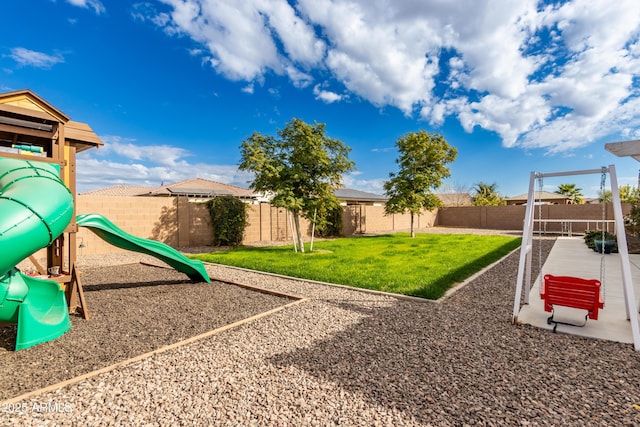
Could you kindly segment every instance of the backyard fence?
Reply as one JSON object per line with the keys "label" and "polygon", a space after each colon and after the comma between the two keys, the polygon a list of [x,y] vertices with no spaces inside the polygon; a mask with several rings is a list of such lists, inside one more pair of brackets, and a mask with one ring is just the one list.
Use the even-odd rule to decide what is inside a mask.
{"label": "backyard fence", "polygon": [[[133,197],[78,195],[76,206],[77,213],[98,213],[108,218],[119,227],[133,235],[159,241],[178,248],[208,246],[212,243],[212,232],[210,216],[206,204],[192,202],[186,197]],[[434,226],[473,228],[522,231],[525,210],[525,206],[487,206],[483,207],[450,207],[424,213],[415,217],[415,230],[419,231]],[[346,236],[390,232],[409,231],[411,218],[408,214],[397,214],[385,216],[383,206],[352,205],[343,207],[342,234]],[[248,206],[248,223],[243,244],[290,241],[292,239],[286,210],[263,203]],[[597,227],[595,221],[602,220],[602,205],[545,205],[540,208],[547,232],[561,233],[566,226],[563,220],[570,220],[573,234]],[[78,234],[79,254],[98,254],[114,252],[121,250],[104,242],[88,230],[81,228]],[[311,236],[311,223],[301,218],[301,225],[307,236]],[[612,205],[608,204],[605,211],[605,220],[613,219]],[[623,212],[629,212],[629,206],[623,206]],[[536,218],[540,215],[536,207]]]}
{"label": "backyard fence", "polygon": [[[602,223],[609,227],[609,231],[614,231],[611,222],[614,217],[612,204],[608,203],[604,207],[600,204],[563,205],[542,205],[534,207],[535,223],[535,230],[541,229],[546,232],[563,234],[582,233],[587,230],[600,229]],[[512,205],[510,206],[484,206],[452,207],[440,209],[437,214],[436,225],[446,227],[459,227],[504,230],[523,230],[525,210],[525,205]],[[623,214],[627,215],[631,208],[629,204],[623,204]]]}

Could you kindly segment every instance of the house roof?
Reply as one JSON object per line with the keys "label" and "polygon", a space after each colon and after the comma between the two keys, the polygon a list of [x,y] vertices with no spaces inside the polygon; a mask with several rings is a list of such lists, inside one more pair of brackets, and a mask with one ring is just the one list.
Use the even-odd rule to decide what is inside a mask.
{"label": "house roof", "polygon": [[226,195],[230,195],[242,198],[254,198],[256,195],[252,190],[233,185],[218,182],[201,178],[193,178],[163,186],[156,187],[149,195],[185,195],[207,197]]}
{"label": "house roof", "polygon": [[388,199],[384,196],[359,190],[347,188],[339,188],[334,191],[334,195],[340,200],[353,200],[371,202],[384,202]]}
{"label": "house roof", "polygon": [[236,186],[222,183],[201,178],[194,178],[166,185],[156,187],[144,186],[117,185],[100,189],[89,191],[82,194],[87,195],[116,196],[165,196],[182,195],[196,197],[211,197],[225,195],[229,195],[241,198],[255,198],[255,193],[251,190]]}
{"label": "house roof", "polygon": [[[258,195],[250,189],[201,178],[193,178],[174,183],[157,187],[145,186],[117,185],[89,191],[81,194],[86,195],[113,196],[173,196],[182,195],[194,197],[209,197],[229,195],[241,198],[248,198],[255,199]],[[388,198],[377,194],[349,188],[339,188],[334,191],[335,196],[340,200],[347,201],[376,202],[385,202]]]}
{"label": "house roof", "polygon": [[[534,195],[535,200],[566,200],[570,198],[560,194],[543,191],[535,191],[535,197]],[[520,195],[512,197],[505,199],[508,201],[528,201],[528,192]]]}
{"label": "house roof", "polygon": [[112,186],[103,188],[89,191],[81,194],[86,195],[111,196],[136,196],[149,195],[156,187],[141,186],[121,185]]}

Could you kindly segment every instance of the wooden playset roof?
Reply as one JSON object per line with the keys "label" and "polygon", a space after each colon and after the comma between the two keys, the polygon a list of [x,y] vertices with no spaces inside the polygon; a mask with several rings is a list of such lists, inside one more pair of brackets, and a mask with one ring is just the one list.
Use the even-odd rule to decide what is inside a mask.
{"label": "wooden playset roof", "polygon": [[73,121],[64,113],[28,89],[10,92],[0,93],[0,142],[35,144],[43,140],[50,140],[60,124],[64,125],[64,137],[67,143],[75,147],[78,152],[104,145],[101,140],[87,124]]}
{"label": "wooden playset roof", "polygon": [[640,162],[640,140],[630,140],[628,141],[614,142],[605,144],[605,149],[615,155],[619,157],[631,157]]}

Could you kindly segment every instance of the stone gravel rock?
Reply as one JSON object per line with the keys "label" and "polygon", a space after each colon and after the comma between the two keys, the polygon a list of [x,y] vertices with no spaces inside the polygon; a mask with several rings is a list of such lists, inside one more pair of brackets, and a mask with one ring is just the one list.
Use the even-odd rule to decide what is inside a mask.
{"label": "stone gravel rock", "polygon": [[287,304],[292,299],[279,297],[220,282],[206,283],[193,283],[183,274],[171,269],[134,264],[84,269],[82,277],[90,317],[87,321],[79,316],[71,316],[72,329],[58,339],[16,352],[14,352],[16,325],[0,328],[0,346],[6,351],[0,352],[0,398],[4,399],[93,371],[162,347]]}
{"label": "stone gravel rock", "polygon": [[[204,339],[163,352],[67,386],[16,402],[24,411],[5,406],[0,414],[0,425],[150,425],[312,426],[545,425],[639,425],[640,417],[640,355],[629,345],[552,333],[528,326],[510,324],[518,260],[516,251],[440,303],[408,300],[208,264],[211,277],[304,296],[307,300]],[[87,352],[66,355],[74,345],[71,333],[68,345],[63,345],[65,338],[43,345],[37,356],[44,361],[37,369],[24,364],[14,370],[5,367],[30,358],[29,351],[0,354],[9,381],[24,381],[39,369],[59,365],[69,367],[74,357],[97,358],[102,349],[116,344],[108,335],[94,338],[100,343]],[[195,317],[180,318],[183,299],[175,301],[175,310],[161,308],[183,334]],[[156,339],[155,324],[141,320],[145,334],[129,342],[126,349]],[[136,304],[129,295],[119,299],[135,318]],[[111,300],[130,289],[125,286],[111,286]],[[154,285],[140,289],[166,289],[161,285]],[[47,406],[64,410],[33,410]],[[136,271],[128,270],[128,277],[138,277]],[[552,241],[543,242],[547,253]],[[283,304],[276,296],[273,305]]]}

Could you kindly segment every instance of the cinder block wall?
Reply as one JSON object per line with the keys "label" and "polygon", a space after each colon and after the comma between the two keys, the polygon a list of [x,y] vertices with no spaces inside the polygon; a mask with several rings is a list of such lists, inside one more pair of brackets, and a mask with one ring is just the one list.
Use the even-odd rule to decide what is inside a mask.
{"label": "cinder block wall", "polygon": [[[274,207],[268,204],[263,203],[258,205],[248,205],[248,224],[245,230],[245,236],[243,242],[248,243],[292,240],[289,219],[286,209]],[[300,225],[306,236],[311,236],[311,223],[304,218],[300,218]]]}
{"label": "cinder block wall", "polygon": [[343,210],[342,223],[342,229],[344,235],[350,235],[359,234],[363,233],[364,225],[363,213],[364,206],[344,206]]}
{"label": "cinder block wall", "polygon": [[449,207],[439,209],[437,217],[436,225],[446,227],[478,228],[511,230],[522,230],[525,212],[525,206],[479,206]]}
{"label": "cinder block wall", "polygon": [[[174,247],[190,247],[211,245],[213,237],[210,215],[206,204],[189,202],[186,197],[134,197],[78,195],[76,209],[78,214],[96,213],[104,216],[124,231],[135,236],[159,241]],[[291,240],[289,220],[285,209],[273,207],[268,204],[248,205],[248,225],[245,231],[244,243],[248,243]],[[85,246],[78,251],[83,254],[98,254],[123,251],[106,243],[88,229],[80,227],[78,234],[78,244]],[[301,217],[301,228],[306,231],[306,237],[311,236],[311,223]]]}
{"label": "cinder block wall", "polygon": [[[522,230],[526,208],[522,205],[516,206],[507,206],[451,207],[440,209],[437,215],[436,225],[447,227],[458,227],[505,230]],[[596,229],[596,221],[603,219],[603,205],[599,204],[585,205],[543,205],[535,207],[535,219],[552,220],[557,222],[549,222],[546,226],[547,232],[560,232],[562,225],[559,221],[564,220],[584,220],[593,222],[575,222],[572,226],[572,232],[582,233],[587,229]],[[610,203],[605,205],[604,220],[614,220],[613,205]],[[623,215],[627,215],[632,207],[628,204],[622,204]],[[609,225],[611,231],[613,232],[613,226]]]}
{"label": "cinder block wall", "polygon": [[[385,216],[383,206],[352,205],[350,206],[344,206],[343,219],[343,235],[348,236],[356,234],[373,233],[391,231],[409,231],[411,224],[411,216],[408,214],[394,214]],[[420,216],[414,216],[414,230],[418,231],[425,228],[433,226],[436,220],[438,210],[430,211],[424,210]]]}
{"label": "cinder block wall", "polygon": [[[178,245],[178,221],[177,198],[163,197],[136,197],[102,196],[78,195],[76,210],[77,214],[97,213],[104,216],[126,232],[139,237],[160,241],[174,247]],[[77,249],[79,254],[98,254],[122,251],[122,250],[106,243],[87,228],[80,227],[77,236],[78,245],[82,244],[85,247]]]}
{"label": "cinder block wall", "polygon": [[[189,218],[188,239],[185,245],[178,245],[182,247],[187,246],[207,246],[211,245],[212,239],[212,230],[210,214],[206,204],[204,203],[187,203],[186,207],[189,213]],[[179,232],[182,237],[183,234],[183,230],[179,227]],[[183,212],[182,208],[179,212]]]}
{"label": "cinder block wall", "polygon": [[[133,235],[162,242],[176,248],[211,245],[212,231],[210,217],[206,204],[189,202],[186,197],[131,197],[78,195],[77,200],[77,213],[97,213],[106,217],[123,230]],[[525,206],[501,206],[497,207],[451,207],[424,213],[414,218],[416,232],[434,226],[477,228],[512,230],[522,230],[525,211]],[[345,236],[368,233],[406,231],[410,230],[410,214],[384,216],[384,206],[344,206],[343,223],[343,232]],[[265,204],[248,205],[248,225],[245,232],[244,243],[249,244],[258,242],[281,241],[292,242],[288,215],[286,210]],[[602,205],[542,205],[541,210],[543,219],[573,219],[598,220],[602,218]],[[78,234],[79,254],[98,254],[122,251],[103,241],[86,228],[80,228]],[[595,228],[595,223],[574,224],[572,231],[577,232]],[[307,239],[311,234],[311,223],[301,217],[301,224]],[[609,203],[605,208],[605,219],[613,219],[613,207]],[[546,230],[557,232],[562,229],[559,223],[549,223]],[[623,205],[623,214],[630,212],[630,205]],[[540,216],[536,207],[536,219]]]}
{"label": "cinder block wall", "polygon": [[394,214],[387,216],[384,215],[384,206],[371,206],[363,205],[360,206],[362,215],[361,216],[361,233],[374,233],[381,230],[396,230],[397,223],[402,221],[402,216]]}

